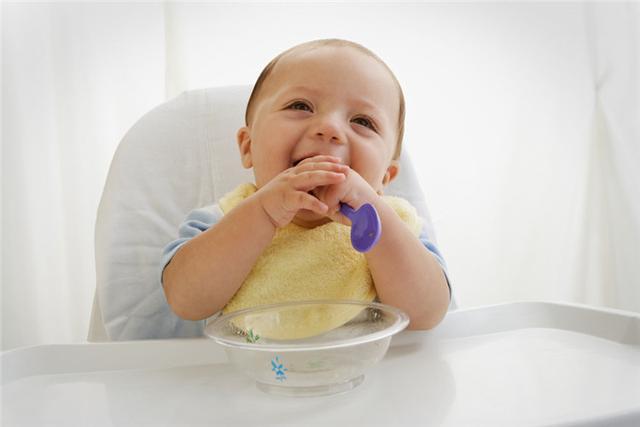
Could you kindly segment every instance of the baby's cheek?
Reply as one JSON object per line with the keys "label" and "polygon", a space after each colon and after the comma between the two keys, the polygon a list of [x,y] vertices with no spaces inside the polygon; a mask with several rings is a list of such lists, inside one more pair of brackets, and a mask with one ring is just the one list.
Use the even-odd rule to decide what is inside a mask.
{"label": "baby's cheek", "polygon": [[379,194],[383,189],[384,187],[383,183],[384,179],[384,174],[374,174],[376,175],[369,176],[365,178],[364,176],[363,179],[369,187]]}

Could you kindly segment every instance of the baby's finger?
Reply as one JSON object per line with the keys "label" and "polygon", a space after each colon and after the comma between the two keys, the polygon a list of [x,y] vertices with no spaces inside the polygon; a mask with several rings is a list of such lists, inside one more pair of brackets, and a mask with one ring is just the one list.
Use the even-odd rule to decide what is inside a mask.
{"label": "baby's finger", "polygon": [[330,162],[326,161],[310,161],[303,164],[302,163],[295,168],[296,173],[315,170],[322,170],[338,172],[345,173],[349,170],[349,166],[339,163]]}
{"label": "baby's finger", "polygon": [[295,176],[292,180],[293,187],[297,190],[304,191],[306,192],[320,186],[324,186],[338,183],[343,181],[347,177],[343,173],[327,171],[315,171],[304,172]]}
{"label": "baby's finger", "polygon": [[350,220],[345,216],[338,211],[336,212],[326,214],[329,218],[335,222],[337,222],[347,226],[351,226],[352,224]]}
{"label": "baby's finger", "polygon": [[301,165],[310,162],[325,162],[340,163],[342,162],[341,158],[335,156],[325,155],[315,155],[317,156],[313,156],[305,158],[298,162],[297,165]]}
{"label": "baby's finger", "polygon": [[315,197],[307,193],[303,192],[296,192],[294,196],[295,210],[306,209],[315,212],[321,215],[325,215],[328,210],[328,206]]}
{"label": "baby's finger", "polygon": [[346,190],[345,186],[337,185],[333,185],[327,187],[323,189],[320,199],[330,207],[338,206],[344,196]]}

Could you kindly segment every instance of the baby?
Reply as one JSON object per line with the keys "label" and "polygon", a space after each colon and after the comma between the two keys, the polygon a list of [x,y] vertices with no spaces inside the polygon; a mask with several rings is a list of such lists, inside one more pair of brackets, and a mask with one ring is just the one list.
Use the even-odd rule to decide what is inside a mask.
{"label": "baby", "polygon": [[[340,203],[345,203],[356,209],[366,203],[372,204],[378,212],[382,225],[382,234],[377,244],[363,255],[352,249],[339,257],[353,258],[353,266],[362,264],[371,283],[371,291],[355,297],[362,299],[374,299],[401,308],[409,314],[411,329],[428,329],[438,324],[446,313],[450,299],[450,292],[439,253],[423,232],[412,230],[410,221],[402,217],[407,210],[395,207],[383,193],[385,186],[397,176],[404,123],[404,98],[398,81],[383,61],[363,46],[343,40],[330,39],[308,42],[285,51],[270,62],[258,78],[247,106],[244,126],[236,134],[243,167],[254,169],[255,185],[241,186],[208,211],[194,211],[186,221],[181,238],[166,248],[162,282],[167,301],[174,312],[183,319],[196,320],[204,319],[228,306],[246,289],[260,289],[265,279],[255,278],[279,249],[278,240],[287,235],[299,242],[311,242],[305,235],[322,229],[321,239],[348,239],[349,220],[340,213]],[[303,247],[285,255],[301,258],[290,262],[294,269],[312,254],[331,257],[333,249],[305,253]],[[291,290],[281,300],[296,299],[297,291]],[[332,263],[343,264],[342,258]]]}

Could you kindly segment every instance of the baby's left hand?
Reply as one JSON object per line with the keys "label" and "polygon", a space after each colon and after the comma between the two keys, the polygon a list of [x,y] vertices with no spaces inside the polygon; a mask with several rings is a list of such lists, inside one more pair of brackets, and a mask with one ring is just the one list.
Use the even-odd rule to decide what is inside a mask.
{"label": "baby's left hand", "polygon": [[346,179],[340,183],[316,188],[313,193],[318,199],[327,205],[329,209],[327,215],[331,220],[347,225],[351,225],[350,219],[340,213],[340,203],[346,203],[354,209],[360,208],[363,204],[368,203],[374,204],[379,196],[369,183],[354,170],[350,168],[346,174]]}

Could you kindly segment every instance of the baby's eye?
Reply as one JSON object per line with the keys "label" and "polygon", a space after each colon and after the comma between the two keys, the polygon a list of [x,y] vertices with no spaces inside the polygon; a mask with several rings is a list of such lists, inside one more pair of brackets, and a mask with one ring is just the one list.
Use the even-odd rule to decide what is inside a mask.
{"label": "baby's eye", "polygon": [[286,108],[296,110],[307,111],[311,112],[312,110],[308,103],[301,101],[295,101],[295,102],[291,104]]}
{"label": "baby's eye", "polygon": [[363,117],[358,117],[351,120],[355,123],[362,126],[369,128],[374,131],[376,131],[375,125],[373,123],[370,119]]}

